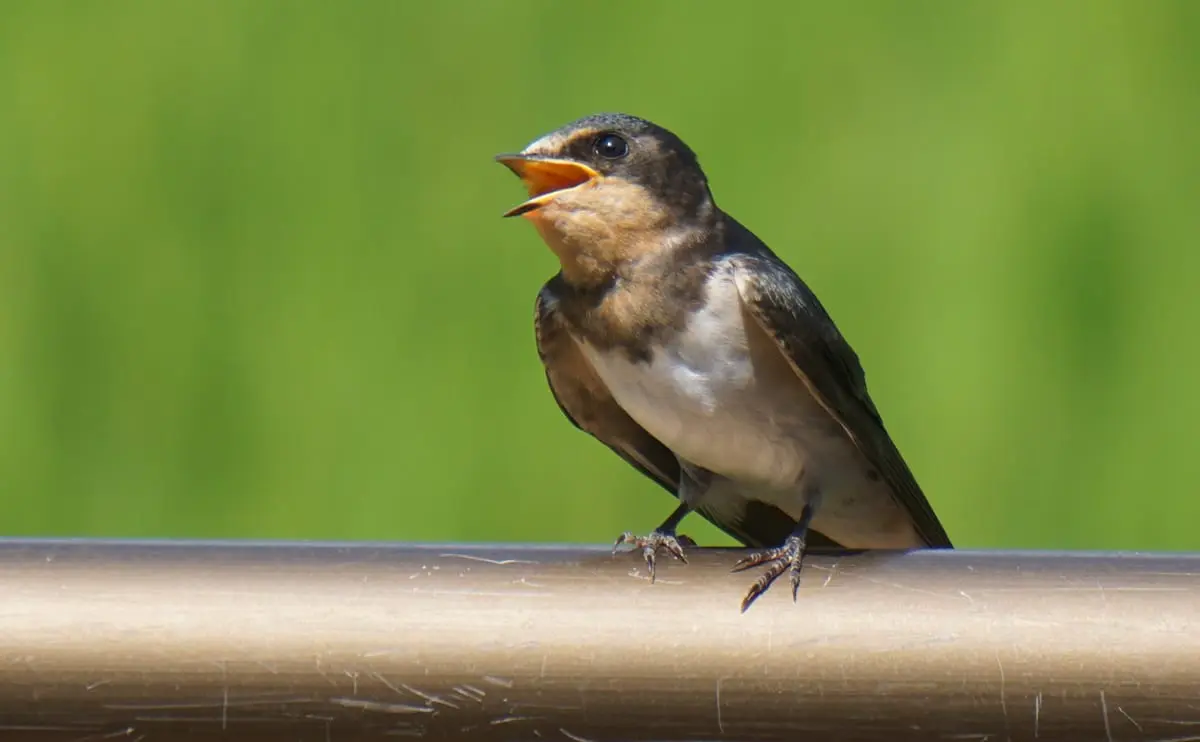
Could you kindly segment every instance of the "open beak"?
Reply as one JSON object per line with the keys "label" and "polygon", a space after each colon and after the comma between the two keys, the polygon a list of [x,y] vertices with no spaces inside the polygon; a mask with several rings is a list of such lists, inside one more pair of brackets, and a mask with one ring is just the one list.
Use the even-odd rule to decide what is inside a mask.
{"label": "open beak", "polygon": [[599,177],[599,173],[586,165],[569,160],[547,158],[517,154],[503,154],[496,157],[497,161],[505,165],[519,177],[525,185],[530,196],[528,200],[504,213],[504,217],[517,216],[531,212],[543,206],[561,192],[581,186]]}

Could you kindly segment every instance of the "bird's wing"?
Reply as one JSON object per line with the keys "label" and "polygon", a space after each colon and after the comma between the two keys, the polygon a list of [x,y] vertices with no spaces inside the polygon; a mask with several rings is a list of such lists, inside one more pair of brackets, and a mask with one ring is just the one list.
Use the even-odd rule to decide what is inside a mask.
{"label": "bird's wing", "polygon": [[[681,466],[673,452],[632,419],[619,405],[566,329],[551,287],[548,283],[538,295],[535,310],[535,332],[537,346],[552,394],[563,413],[574,425],[606,445],[633,467],[678,498]],[[745,499],[737,502],[738,493],[730,493],[717,511],[700,506],[696,511],[729,535],[749,547],[777,546],[792,532],[795,522],[786,513],[768,504]],[[809,546],[828,547],[838,545],[827,539],[816,539]]]}
{"label": "bird's wing", "polygon": [[889,485],[898,502],[908,513],[922,539],[933,548],[951,548],[950,539],[906,464],[885,430],[881,417],[867,391],[864,374],[856,354],[841,335],[813,293],[796,274],[747,231],[744,238],[755,240],[754,249],[732,256],[738,289],[744,306],[763,331],[773,340],[809,391],[841,426],[849,437]]}

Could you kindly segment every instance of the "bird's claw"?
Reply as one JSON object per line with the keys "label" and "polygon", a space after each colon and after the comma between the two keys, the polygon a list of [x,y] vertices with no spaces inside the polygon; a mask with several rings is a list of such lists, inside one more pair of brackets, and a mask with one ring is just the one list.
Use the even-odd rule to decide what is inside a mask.
{"label": "bird's claw", "polygon": [[687,563],[680,540],[694,546],[693,541],[686,536],[678,537],[674,534],[656,531],[646,536],[637,536],[630,532],[623,533],[616,540],[613,546],[613,554],[623,544],[630,544],[636,548],[640,548],[648,569],[651,583],[654,583],[656,575],[656,558],[659,551],[664,551],[685,564]]}
{"label": "bird's claw", "polygon": [[803,539],[792,535],[779,547],[755,552],[739,560],[733,567],[732,572],[739,572],[764,564],[768,565],[766,571],[752,584],[742,602],[740,610],[744,613],[757,598],[767,591],[774,581],[786,571],[790,571],[793,601],[797,600],[805,543]]}

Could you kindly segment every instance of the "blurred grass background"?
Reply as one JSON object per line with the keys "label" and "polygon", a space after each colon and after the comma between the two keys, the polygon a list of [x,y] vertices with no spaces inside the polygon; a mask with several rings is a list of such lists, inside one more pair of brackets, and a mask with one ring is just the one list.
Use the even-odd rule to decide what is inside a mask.
{"label": "blurred grass background", "polygon": [[[1190,2],[639,3],[414,2],[110,2],[7,2],[0,6],[0,525],[4,534],[609,542],[620,530],[650,530],[671,510],[670,498],[564,420],[547,391],[531,337],[532,298],[557,265],[528,225],[498,218],[524,191],[492,158],[584,113],[622,109],[673,128],[700,153],[720,204],[752,228],[809,280],[860,354],[888,426],[955,540],[961,546],[1200,549],[1197,322],[1200,315],[1200,5]],[[727,540],[691,518],[682,530],[708,543]]]}

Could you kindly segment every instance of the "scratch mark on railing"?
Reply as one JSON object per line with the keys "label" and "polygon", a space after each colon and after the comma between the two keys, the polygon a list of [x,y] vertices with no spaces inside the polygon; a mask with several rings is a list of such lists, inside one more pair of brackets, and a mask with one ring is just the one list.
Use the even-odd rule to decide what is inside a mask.
{"label": "scratch mark on railing", "polygon": [[400,687],[421,698],[429,704],[440,704],[455,709],[460,709],[458,705],[453,703],[438,696],[424,693],[407,684],[400,684]]}
{"label": "scratch mark on railing", "polygon": [[998,650],[995,655],[1000,677],[1000,702],[1005,721],[1006,727],[1009,725],[1009,716],[1006,697],[1006,677],[1002,662]]}
{"label": "scratch mark on railing", "polygon": [[1113,738],[1109,718],[1108,706],[1104,690],[1100,690],[1100,697],[1102,709],[1103,721],[1106,737],[1108,742],[1113,742]]}
{"label": "scratch mark on railing", "polygon": [[1122,714],[1126,718],[1137,728],[1139,732],[1142,732],[1143,730],[1142,726],[1129,714],[1120,706],[1116,706],[1118,712]]}
{"label": "scratch mark on railing", "polygon": [[537,564],[536,561],[529,560],[513,559],[497,560],[473,555],[454,553],[444,553],[439,555],[441,558],[459,558],[471,561],[475,561],[500,566],[507,566],[517,564]]}
{"label": "scratch mark on railing", "polygon": [[505,688],[512,688],[514,684],[514,681],[510,679],[491,675],[486,675],[482,677],[485,682]]}
{"label": "scratch mark on railing", "polygon": [[718,729],[721,734],[725,734],[725,730],[723,723],[721,704],[721,686],[723,678],[718,677],[716,681],[715,696],[716,694],[716,710]]}
{"label": "scratch mark on railing", "polygon": [[1035,738],[1039,738],[1040,734],[1040,712],[1043,700],[1043,695],[1040,690],[1035,697],[1034,708],[1035,713],[1034,726],[1034,734]]}
{"label": "scratch mark on railing", "polygon": [[489,724],[493,726],[517,722],[543,720],[547,717],[530,716],[508,715],[491,721]]}
{"label": "scratch mark on railing", "polygon": [[394,703],[386,703],[348,698],[330,698],[331,702],[344,707],[372,711],[378,711],[387,713],[408,714],[418,714],[433,713],[433,709],[423,706],[418,706],[410,704]]}

